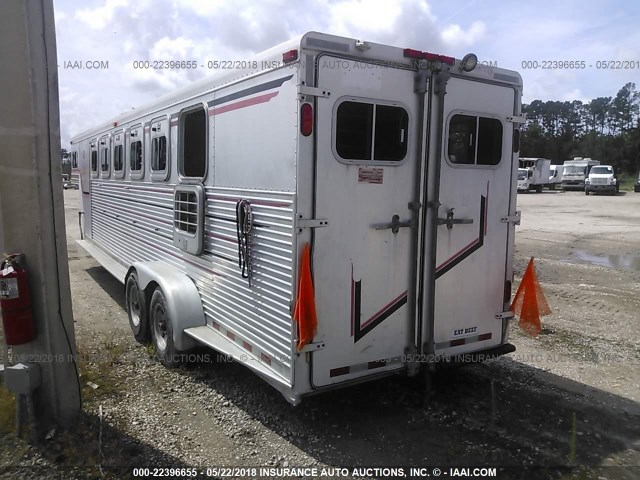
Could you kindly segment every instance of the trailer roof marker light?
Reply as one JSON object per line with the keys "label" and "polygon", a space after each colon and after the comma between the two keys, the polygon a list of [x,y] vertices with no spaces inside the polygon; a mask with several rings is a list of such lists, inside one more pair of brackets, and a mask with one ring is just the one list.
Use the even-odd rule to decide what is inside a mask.
{"label": "trailer roof marker light", "polygon": [[472,53],[467,53],[463,58],[459,67],[462,71],[469,72],[473,71],[477,67],[478,59],[476,55]]}
{"label": "trailer roof marker light", "polygon": [[405,48],[403,52],[404,52],[404,57],[422,59],[423,57],[423,53],[422,51],[406,48]]}
{"label": "trailer roof marker light", "polygon": [[310,103],[304,103],[301,107],[301,113],[300,126],[300,130],[303,136],[308,136],[312,133],[313,129],[313,109]]}
{"label": "trailer roof marker light", "polygon": [[427,52],[423,52],[422,57],[423,58],[430,61],[435,61],[447,64],[448,65],[454,65],[455,63],[455,58],[449,56],[432,53]]}
{"label": "trailer roof marker light", "polygon": [[289,63],[297,60],[298,58],[298,49],[294,49],[283,53],[283,63]]}

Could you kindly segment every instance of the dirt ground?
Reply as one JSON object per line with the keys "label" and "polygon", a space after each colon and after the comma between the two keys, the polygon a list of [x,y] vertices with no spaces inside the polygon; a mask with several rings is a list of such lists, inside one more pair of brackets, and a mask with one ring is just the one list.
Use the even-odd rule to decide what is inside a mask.
{"label": "dirt ground", "polygon": [[[166,370],[152,359],[153,352],[132,340],[125,311],[123,287],[73,242],[78,236],[79,191],[66,191],[65,196],[72,294],[78,346],[88,360],[81,365],[85,402],[78,433],[64,433],[33,447],[19,446],[11,453],[0,453],[0,465],[46,465],[19,471],[21,476],[46,479],[51,471],[47,465],[104,465],[103,475],[129,476],[132,469],[110,470],[105,466],[153,465],[184,466],[406,466],[500,466],[497,478],[640,479],[640,200],[640,194],[628,193],[615,196],[586,196],[581,192],[547,192],[518,195],[523,220],[516,237],[516,286],[531,255],[553,314],[543,319],[543,334],[533,340],[513,325],[511,339],[518,351],[489,363],[450,370],[436,375],[433,395],[425,401],[420,380],[394,377],[305,399],[300,406],[293,408],[276,391],[244,367],[223,361],[192,364],[176,370]],[[96,466],[87,470],[70,470],[74,476],[101,476]],[[584,466],[577,470],[561,470],[562,466]],[[104,414],[102,421],[97,417],[100,405]]]}

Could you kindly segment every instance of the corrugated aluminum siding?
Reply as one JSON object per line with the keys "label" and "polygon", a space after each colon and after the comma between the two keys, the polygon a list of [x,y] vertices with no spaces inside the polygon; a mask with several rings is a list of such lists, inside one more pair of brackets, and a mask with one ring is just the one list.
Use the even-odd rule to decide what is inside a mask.
{"label": "corrugated aluminum siding", "polygon": [[[291,295],[293,290],[294,264],[294,193],[206,187],[204,253],[199,256],[187,254],[173,245],[173,199],[174,185],[104,181],[94,179],[92,183],[92,238],[128,267],[135,261],[163,260],[192,278],[201,295],[206,318],[209,324],[215,321],[274,359],[273,369],[287,381],[291,381],[292,345]],[[253,277],[251,289],[241,276],[238,264],[238,251],[235,206],[239,199],[249,200],[253,211],[252,254]]]}

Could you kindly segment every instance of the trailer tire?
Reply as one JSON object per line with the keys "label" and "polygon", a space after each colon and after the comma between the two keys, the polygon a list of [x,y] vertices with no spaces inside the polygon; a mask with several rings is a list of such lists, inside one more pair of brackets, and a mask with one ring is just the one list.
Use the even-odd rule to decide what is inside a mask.
{"label": "trailer tire", "polygon": [[135,339],[139,342],[144,344],[148,343],[150,339],[149,320],[146,298],[144,291],[140,289],[137,275],[134,270],[127,278],[125,289],[126,304],[129,323]]}
{"label": "trailer tire", "polygon": [[160,287],[157,287],[152,295],[149,307],[149,315],[152,341],[155,348],[158,359],[166,368],[173,368],[177,367],[181,364],[179,352],[177,350],[173,338],[173,326],[166,303],[165,297]]}
{"label": "trailer tire", "polygon": [[555,190],[556,186],[555,184],[551,184],[550,186],[549,184],[549,189],[551,190]]}
{"label": "trailer tire", "polygon": [[542,193],[543,188],[542,185],[538,185],[537,187],[536,185],[535,191],[536,189],[536,193]]}

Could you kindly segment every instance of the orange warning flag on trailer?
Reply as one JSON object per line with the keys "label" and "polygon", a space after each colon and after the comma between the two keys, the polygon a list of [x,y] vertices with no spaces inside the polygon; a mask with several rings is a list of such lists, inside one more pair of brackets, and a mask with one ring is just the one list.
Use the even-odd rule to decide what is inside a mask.
{"label": "orange warning flag on trailer", "polygon": [[307,241],[303,249],[299,269],[299,282],[298,295],[294,315],[294,319],[297,323],[298,327],[298,339],[297,350],[300,351],[306,345],[312,341],[317,329],[317,321],[314,291],[311,273],[310,256],[310,246]]}
{"label": "orange warning flag on trailer", "polygon": [[534,258],[531,257],[513,301],[510,310],[519,317],[519,326],[526,332],[533,336],[537,336],[542,331],[540,317],[548,315],[552,313],[538,281],[535,271],[534,262]]}

